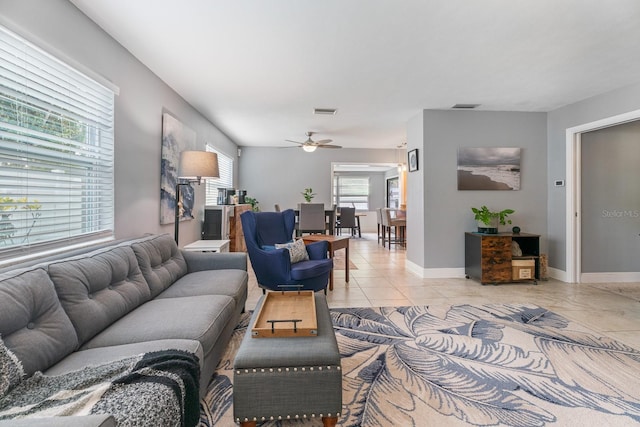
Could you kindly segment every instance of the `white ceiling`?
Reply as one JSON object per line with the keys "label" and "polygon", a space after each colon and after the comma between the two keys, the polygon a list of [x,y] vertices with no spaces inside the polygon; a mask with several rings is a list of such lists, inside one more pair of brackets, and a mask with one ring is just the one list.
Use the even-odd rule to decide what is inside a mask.
{"label": "white ceiling", "polygon": [[[507,111],[546,111],[640,81],[640,0],[188,0],[70,0],[239,145],[248,146],[286,146],[285,138],[304,142],[306,130],[319,132],[313,139],[329,138],[343,147],[395,148],[406,139],[406,122],[424,109],[448,109],[455,103],[481,103],[480,110]],[[315,107],[339,109],[336,116],[312,115]]]}

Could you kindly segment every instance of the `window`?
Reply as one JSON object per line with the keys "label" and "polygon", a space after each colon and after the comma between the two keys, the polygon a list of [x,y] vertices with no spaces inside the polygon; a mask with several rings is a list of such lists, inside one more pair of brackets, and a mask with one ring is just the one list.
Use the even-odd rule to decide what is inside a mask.
{"label": "window", "polygon": [[216,153],[218,157],[219,173],[220,177],[217,179],[210,179],[206,180],[206,205],[217,205],[218,188],[233,188],[233,159],[217,150],[208,144],[206,146],[206,151]]}
{"label": "window", "polygon": [[101,238],[113,236],[114,212],[113,179],[114,159],[113,125],[114,109],[114,92],[66,65],[0,26],[0,261]]}
{"label": "window", "polygon": [[333,189],[334,203],[341,207],[350,207],[354,206],[356,210],[365,211],[369,210],[369,176],[358,176],[334,174],[334,182]]}

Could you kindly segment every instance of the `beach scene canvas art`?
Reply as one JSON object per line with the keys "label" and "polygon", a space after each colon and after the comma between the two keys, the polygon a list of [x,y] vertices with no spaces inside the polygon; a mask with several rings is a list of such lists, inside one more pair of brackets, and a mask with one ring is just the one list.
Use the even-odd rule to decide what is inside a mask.
{"label": "beach scene canvas art", "polygon": [[458,190],[520,190],[520,170],[521,148],[467,147],[458,149],[458,162],[457,166]]}

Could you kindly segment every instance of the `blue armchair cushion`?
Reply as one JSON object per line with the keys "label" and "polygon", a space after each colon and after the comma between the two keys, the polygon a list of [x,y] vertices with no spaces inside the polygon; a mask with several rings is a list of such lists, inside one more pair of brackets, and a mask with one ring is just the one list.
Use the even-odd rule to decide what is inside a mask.
{"label": "blue armchair cushion", "polygon": [[307,252],[306,247],[303,240],[299,239],[292,242],[280,244],[275,244],[275,248],[278,249],[283,248],[289,250],[290,259],[292,264],[300,262],[309,260],[309,256]]}
{"label": "blue armchair cushion", "polygon": [[300,262],[292,265],[291,268],[291,279],[298,281],[309,279],[329,273],[333,266],[333,259],[323,259],[321,260],[312,260]]}

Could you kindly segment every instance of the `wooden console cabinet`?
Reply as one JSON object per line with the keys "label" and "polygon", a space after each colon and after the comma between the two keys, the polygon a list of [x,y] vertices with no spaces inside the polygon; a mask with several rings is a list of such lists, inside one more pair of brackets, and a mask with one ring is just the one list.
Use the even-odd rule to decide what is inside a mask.
{"label": "wooden console cabinet", "polygon": [[[539,257],[540,253],[539,246],[539,235],[526,233],[509,233],[487,234],[472,232],[466,232],[465,237],[465,277],[478,280],[484,285],[489,283],[493,284],[526,281],[533,281],[536,285],[539,278],[540,266]],[[525,279],[513,279],[512,264],[513,259],[531,259],[535,261],[534,277]],[[512,241],[517,241],[522,251],[522,256],[516,257],[512,256]]]}
{"label": "wooden console cabinet", "polygon": [[230,242],[229,249],[230,252],[246,252],[246,247],[240,216],[245,211],[251,210],[251,204],[240,204],[235,206],[233,215],[229,219],[229,238]]}

